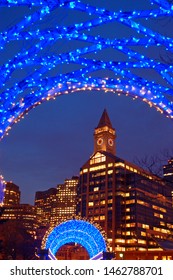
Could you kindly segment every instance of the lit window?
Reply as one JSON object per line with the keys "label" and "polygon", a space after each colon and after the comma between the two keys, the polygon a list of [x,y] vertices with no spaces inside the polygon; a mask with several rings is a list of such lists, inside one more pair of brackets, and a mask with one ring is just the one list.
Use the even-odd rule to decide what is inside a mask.
{"label": "lit window", "polygon": [[138,243],[142,244],[146,244],[146,242],[147,241],[143,240],[138,239]]}
{"label": "lit window", "polygon": [[90,161],[90,164],[100,163],[106,161],[106,156],[100,153],[96,153],[95,156],[94,155]]}
{"label": "lit window", "polygon": [[90,202],[89,201],[88,206],[94,206],[94,202]]}
{"label": "lit window", "polygon": [[165,209],[161,207],[155,206],[157,205],[152,205],[152,208],[156,210],[158,210],[165,213],[167,212],[166,209]]}
{"label": "lit window", "polygon": [[135,203],[135,199],[130,199],[132,200],[128,200],[124,203],[126,204],[130,204]]}
{"label": "lit window", "polygon": [[100,220],[105,220],[105,216],[100,216]]}
{"label": "lit window", "polygon": [[137,204],[143,205],[147,207],[149,207],[149,204],[143,201],[139,200],[137,200]]}
{"label": "lit window", "polygon": [[105,200],[101,200],[100,203],[101,205],[105,205]]}
{"label": "lit window", "polygon": [[154,216],[159,218],[163,218],[163,215],[158,213],[154,213]]}
{"label": "lit window", "polygon": [[83,169],[83,173],[87,173],[88,171],[88,169]]}
{"label": "lit window", "polygon": [[149,229],[149,225],[145,224],[142,224],[142,228]]}
{"label": "lit window", "polygon": [[92,167],[91,166],[90,171],[95,171],[103,169],[107,168],[106,167],[106,165],[98,165],[100,166]]}
{"label": "lit window", "polygon": [[125,243],[125,240],[123,239],[116,239],[115,242],[120,243]]}
{"label": "lit window", "polygon": [[114,167],[115,166],[116,167],[124,167],[126,165],[124,163],[120,162],[119,163],[115,163]]}

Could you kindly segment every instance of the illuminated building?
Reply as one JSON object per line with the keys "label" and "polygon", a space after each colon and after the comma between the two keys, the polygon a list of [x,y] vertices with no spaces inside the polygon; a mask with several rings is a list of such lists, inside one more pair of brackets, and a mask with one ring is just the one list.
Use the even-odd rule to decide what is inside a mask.
{"label": "illuminated building", "polygon": [[77,189],[79,177],[74,176],[70,179],[66,179],[64,183],[57,186],[57,199],[58,203],[57,203],[56,207],[53,208],[51,212],[51,221],[50,219],[51,225],[53,224],[56,225],[57,223],[61,221],[72,217],[75,215],[76,215],[76,205]]}
{"label": "illuminated building", "polygon": [[9,220],[13,221],[17,221],[17,224],[21,227],[25,228],[29,234],[30,234],[34,237],[35,236],[37,224],[35,207],[28,204],[20,204],[20,197],[21,193],[19,187],[12,182],[7,182],[5,183],[4,196],[1,213],[0,220],[1,222],[5,222]]}
{"label": "illuminated building", "polygon": [[167,182],[172,183],[172,187],[173,185],[173,159],[172,157],[169,161],[168,159],[168,164],[163,166],[163,172],[164,178]]}
{"label": "illuminated building", "polygon": [[65,184],[60,184],[55,188],[51,188],[45,191],[42,191],[36,192],[35,199],[35,205],[37,210],[38,220],[40,224],[45,226],[54,225],[61,221],[65,219],[70,218],[76,214],[76,196],[78,181],[78,177],[73,177],[70,179],[66,179],[64,183]]}
{"label": "illuminated building", "polygon": [[173,211],[171,197],[171,187],[164,182],[161,178],[157,177],[133,164],[116,156],[115,151],[116,151],[115,142],[116,134],[113,128],[107,113],[105,110],[95,131],[94,136],[94,152],[88,161],[82,167],[80,171],[80,175],[78,191],[78,200],[77,213],[83,217],[94,220],[105,230],[113,251],[141,251],[159,249],[164,248],[165,244],[172,235],[173,229]]}
{"label": "illuminated building", "polygon": [[52,208],[56,207],[57,203],[57,196],[56,198],[57,193],[57,189],[55,188],[51,188],[49,189],[44,191],[40,191],[36,192],[35,199],[35,203],[37,214],[38,221],[41,225],[45,225],[45,226],[50,224],[50,220]]}
{"label": "illuminated building", "polygon": [[163,166],[163,173],[164,179],[167,183],[168,184],[170,185],[172,189],[171,193],[172,197],[172,205],[173,203],[173,159],[172,157],[169,161],[168,159],[168,164]]}
{"label": "illuminated building", "polygon": [[5,185],[4,195],[3,206],[9,206],[18,205],[20,202],[20,192],[19,187],[12,182],[7,182]]}
{"label": "illuminated building", "polygon": [[0,219],[2,221],[6,221],[10,220],[13,221],[17,221],[18,225],[19,225],[25,228],[29,234],[30,234],[34,237],[35,235],[37,226],[36,211],[34,206],[27,204],[20,204],[16,205],[3,207],[3,211],[1,216]]}

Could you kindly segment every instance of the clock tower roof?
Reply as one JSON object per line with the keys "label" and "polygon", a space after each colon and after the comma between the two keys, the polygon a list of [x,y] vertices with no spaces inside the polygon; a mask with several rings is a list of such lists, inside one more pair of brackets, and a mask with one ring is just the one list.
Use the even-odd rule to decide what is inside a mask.
{"label": "clock tower roof", "polygon": [[107,112],[105,108],[98,124],[97,128],[102,128],[100,127],[108,126],[109,128],[113,128],[109,117]]}
{"label": "clock tower roof", "polygon": [[109,117],[107,112],[106,109],[103,112],[97,127],[95,128],[94,135],[94,153],[99,151],[103,151],[108,152],[114,155],[115,155],[115,142],[116,134],[115,130],[112,126],[112,124]]}

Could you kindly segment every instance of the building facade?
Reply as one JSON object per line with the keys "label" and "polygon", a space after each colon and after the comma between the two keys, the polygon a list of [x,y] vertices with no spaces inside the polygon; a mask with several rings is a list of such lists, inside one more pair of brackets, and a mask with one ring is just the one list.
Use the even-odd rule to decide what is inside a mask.
{"label": "building facade", "polygon": [[161,178],[157,177],[133,164],[116,156],[116,133],[105,110],[102,115],[98,125],[95,130],[94,135],[94,152],[87,162],[81,167],[78,191],[78,198],[77,213],[83,217],[94,220],[104,229],[107,234],[108,239],[112,251],[141,251],[163,249],[168,240],[172,241],[173,223],[173,212],[171,194],[171,187],[164,182]]}
{"label": "building facade", "polygon": [[76,176],[74,176],[70,179],[65,179],[64,184],[61,184],[57,186],[57,203],[56,207],[52,209],[52,213],[50,221],[51,223],[51,225],[55,225],[64,220],[69,219],[76,215],[76,205],[77,193],[77,189],[79,178]]}
{"label": "building facade", "polygon": [[36,210],[34,206],[27,204],[20,204],[16,205],[3,207],[3,210],[0,218],[1,222],[12,221],[16,221],[19,227],[21,227],[25,229],[31,236],[35,238],[36,236],[37,223]]}
{"label": "building facade", "polygon": [[172,184],[172,190],[173,188],[173,159],[172,157],[169,161],[168,159],[168,164],[163,166],[163,174],[164,178],[168,183]]}
{"label": "building facade", "polygon": [[65,184],[61,184],[57,185],[57,188],[52,188],[45,191],[37,192],[36,191],[35,200],[35,204],[37,211],[37,215],[40,225],[45,226],[54,226],[60,222],[64,220],[68,219],[76,215],[76,199],[77,195],[78,177],[73,176],[71,179],[66,179],[64,183]]}
{"label": "building facade", "polygon": [[49,226],[50,222],[51,215],[52,209],[54,209],[57,205],[57,189],[55,188],[51,188],[49,189],[44,191],[40,191],[36,192],[35,197],[35,207],[36,207],[38,223],[43,226]]}
{"label": "building facade", "polygon": [[5,184],[4,195],[3,204],[4,208],[6,206],[12,206],[20,204],[20,197],[21,193],[19,187],[20,186],[18,186],[12,182],[6,182]]}

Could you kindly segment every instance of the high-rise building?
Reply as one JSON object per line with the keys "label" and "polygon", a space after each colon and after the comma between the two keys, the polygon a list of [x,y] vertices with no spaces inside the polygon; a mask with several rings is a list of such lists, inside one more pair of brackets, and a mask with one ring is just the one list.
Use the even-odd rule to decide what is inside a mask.
{"label": "high-rise building", "polygon": [[168,159],[168,164],[163,166],[163,174],[164,178],[167,182],[172,184],[172,190],[173,188],[173,159],[172,157],[169,161]]}
{"label": "high-rise building", "polygon": [[72,217],[77,214],[76,213],[76,197],[77,193],[78,177],[73,176],[71,179],[66,179],[64,183],[65,184],[61,184],[57,185],[57,188],[51,188],[45,191],[42,191],[36,192],[35,199],[35,204],[37,211],[38,220],[41,225],[48,226],[53,226],[60,222],[61,221]]}
{"label": "high-rise building", "polygon": [[57,203],[56,207],[52,208],[51,217],[51,225],[55,225],[61,221],[71,218],[76,215],[76,205],[77,193],[77,189],[79,178],[76,176],[74,176],[70,179],[66,179],[64,183],[65,184],[58,185],[57,188]]}
{"label": "high-rise building", "polygon": [[12,206],[20,204],[20,193],[21,195],[20,191],[19,186],[16,185],[12,182],[6,182],[5,186],[4,195],[3,206]]}
{"label": "high-rise building", "polygon": [[172,204],[173,202],[173,159],[172,157],[169,161],[168,159],[168,164],[163,166],[163,173],[164,179],[166,182],[166,183],[170,185],[172,189],[171,191],[172,199]]}
{"label": "high-rise building", "polygon": [[172,235],[173,229],[173,214],[172,201],[170,196],[171,192],[171,187],[160,178],[127,161],[116,156],[116,142],[115,144],[116,134],[115,129],[113,128],[106,110],[104,110],[98,125],[95,130],[94,135],[94,152],[84,165],[80,168],[80,174],[78,192],[78,198],[77,213],[83,217],[92,219],[100,225],[105,231],[113,251],[143,251],[163,248]]}
{"label": "high-rise building", "polygon": [[40,225],[42,225],[46,226],[50,224],[51,213],[52,209],[56,207],[57,205],[57,189],[55,188],[51,188],[49,189],[44,191],[40,191],[36,192],[35,197],[35,205],[37,213],[37,218]]}

